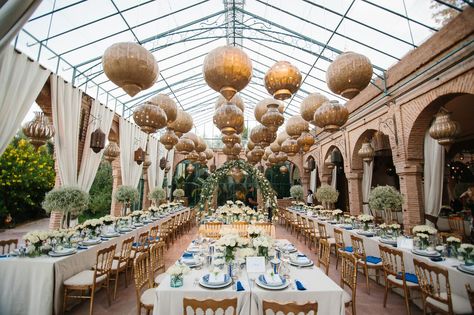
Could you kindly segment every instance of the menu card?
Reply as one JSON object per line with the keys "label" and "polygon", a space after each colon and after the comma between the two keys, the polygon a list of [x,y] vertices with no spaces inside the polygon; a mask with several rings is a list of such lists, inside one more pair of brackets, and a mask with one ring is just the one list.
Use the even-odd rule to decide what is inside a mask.
{"label": "menu card", "polygon": [[263,273],[266,271],[265,258],[266,257],[247,257],[246,260],[246,268],[248,273]]}

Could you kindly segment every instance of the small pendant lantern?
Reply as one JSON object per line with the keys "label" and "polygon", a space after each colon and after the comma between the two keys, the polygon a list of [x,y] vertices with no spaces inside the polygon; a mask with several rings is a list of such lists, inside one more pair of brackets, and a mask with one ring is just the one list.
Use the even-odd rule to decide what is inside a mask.
{"label": "small pendant lantern", "polygon": [[103,148],[104,150],[105,144],[106,136],[104,132],[99,128],[98,128],[93,132],[91,133],[90,142],[90,148],[94,151],[92,152],[99,153]]}
{"label": "small pendant lantern", "polygon": [[134,161],[139,165],[141,165],[145,160],[145,152],[140,146],[138,149],[134,151]]}

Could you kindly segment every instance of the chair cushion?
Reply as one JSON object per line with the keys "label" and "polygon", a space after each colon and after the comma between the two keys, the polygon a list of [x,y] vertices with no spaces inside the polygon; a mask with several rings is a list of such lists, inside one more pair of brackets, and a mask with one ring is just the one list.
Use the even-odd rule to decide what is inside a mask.
{"label": "chair cushion", "polygon": [[158,275],[155,279],[156,280],[154,280],[157,285],[161,284],[166,276],[166,273],[162,273]]}
{"label": "chair cushion", "polygon": [[366,257],[366,261],[369,265],[370,264],[376,265],[381,263],[382,261],[382,259],[378,257],[372,256],[368,256]]}
{"label": "chair cushion", "polygon": [[[393,275],[388,275],[387,279],[392,282],[397,284],[401,286],[403,286],[403,282],[401,278],[396,277]],[[406,277],[406,283],[408,287],[417,287],[419,286],[418,283],[414,283],[414,282],[408,280],[408,277]]]}
{"label": "chair cushion", "polygon": [[[118,263],[119,261],[114,259],[112,263],[112,265],[111,270],[116,271],[118,268]],[[126,266],[126,261],[122,261],[120,265],[121,269],[122,268]]]}
{"label": "chair cushion", "polygon": [[152,288],[145,290],[142,294],[140,298],[140,302],[145,305],[153,307],[155,299],[156,293],[155,288]]}
{"label": "chair cushion", "polygon": [[[85,286],[92,285],[93,283],[94,275],[95,271],[93,270],[85,270],[69,278],[64,281],[64,285],[69,286]],[[98,283],[106,279],[106,275],[102,275],[96,279],[96,283]]]}
{"label": "chair cushion", "polygon": [[347,252],[352,253],[353,251],[353,247],[352,246],[348,246],[344,248],[344,251]]}
{"label": "chair cushion", "polygon": [[[411,273],[405,273],[405,280],[408,282],[414,283],[415,284],[419,284],[418,279],[416,275]],[[399,272],[396,277],[396,278],[401,280],[402,278],[402,272]]]}
{"label": "chair cushion", "polygon": [[[468,299],[453,293],[451,293],[452,302],[453,308],[453,312],[456,314],[472,314],[472,309],[470,303]],[[449,309],[447,304],[441,302],[434,299],[430,297],[427,297],[426,302],[443,310],[447,313]],[[441,292],[440,295],[441,298],[447,298],[447,293],[445,292]]]}
{"label": "chair cushion", "polygon": [[327,240],[330,245],[336,244],[335,238],[328,238]]}
{"label": "chair cushion", "polygon": [[343,298],[344,304],[346,304],[352,301],[352,298],[351,293],[350,295],[347,291],[343,290]]}

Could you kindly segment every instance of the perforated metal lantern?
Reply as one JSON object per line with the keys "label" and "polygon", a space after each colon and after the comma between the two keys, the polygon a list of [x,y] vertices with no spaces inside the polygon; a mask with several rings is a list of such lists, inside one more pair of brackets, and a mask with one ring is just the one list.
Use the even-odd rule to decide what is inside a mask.
{"label": "perforated metal lantern", "polygon": [[213,121],[216,126],[223,134],[228,135],[237,133],[237,129],[244,123],[244,116],[242,111],[234,104],[230,103],[226,103],[221,106],[216,110],[214,114]]}
{"label": "perforated metal lantern", "polygon": [[159,107],[150,102],[146,102],[136,108],[133,113],[133,117],[136,124],[140,127],[142,131],[148,134],[157,132],[157,130],[165,127],[167,123],[166,113]]}
{"label": "perforated metal lantern", "polygon": [[269,147],[273,153],[277,154],[281,151],[281,147],[278,143],[276,139],[275,141],[271,143]]}
{"label": "perforated metal lantern", "polygon": [[239,135],[235,134],[230,134],[232,135],[223,135],[221,139],[222,139],[222,141],[226,146],[230,146],[231,147],[236,143],[241,143],[241,138]]}
{"label": "perforated metal lantern", "polygon": [[279,164],[280,163],[282,163],[288,160],[288,155],[284,152],[280,151],[277,156]]}
{"label": "perforated metal lantern", "polygon": [[98,128],[93,132],[91,133],[90,142],[90,148],[91,148],[93,152],[98,153],[105,147],[106,136],[104,132],[99,128]]}
{"label": "perforated metal lantern", "polygon": [[313,144],[315,143],[315,139],[314,139],[313,135],[306,131],[305,131],[298,137],[297,142],[298,144],[304,152],[308,152]]}
{"label": "perforated metal lantern", "polygon": [[145,160],[145,152],[140,146],[138,149],[134,151],[134,161],[139,165],[141,165]]}
{"label": "perforated metal lantern", "polygon": [[289,156],[293,156],[300,152],[300,148],[298,144],[296,139],[288,138],[283,142],[281,146],[281,150],[287,154]]}
{"label": "perforated metal lantern", "polygon": [[34,113],[35,117],[30,121],[24,124],[22,128],[23,132],[33,146],[37,149],[41,146],[45,144],[54,134],[54,128],[50,125],[47,117],[43,113],[38,111]]}
{"label": "perforated metal lantern", "polygon": [[219,107],[228,102],[235,104],[243,113],[245,110],[245,105],[241,97],[237,94],[235,94],[230,101],[227,101],[221,94],[217,99],[215,105],[215,109],[216,111]]}
{"label": "perforated metal lantern", "polygon": [[125,91],[129,95],[133,97],[138,93],[151,87],[157,80],[159,73],[158,66],[153,54],[139,44],[131,42],[121,42],[112,45],[106,49],[102,58],[102,64],[105,75],[114,83]]}
{"label": "perforated metal lantern", "polygon": [[268,93],[272,95],[276,99],[280,100],[284,100],[290,98],[293,94],[297,92],[300,87],[301,82],[302,78],[300,71],[295,66],[290,63],[286,61],[279,61],[270,68],[265,75],[264,79],[264,83]]}
{"label": "perforated metal lantern", "polygon": [[231,149],[231,155],[233,155],[238,156],[240,153],[242,149],[242,147],[239,143],[235,143],[233,147]]}
{"label": "perforated metal lantern", "polygon": [[106,160],[111,163],[114,160],[120,155],[120,149],[118,145],[115,141],[109,141],[109,142],[106,148],[105,147],[104,156],[105,160]]}
{"label": "perforated metal lantern", "polygon": [[276,139],[276,133],[272,131],[268,128],[262,125],[256,125],[250,132],[250,138],[252,142],[259,145],[263,148],[267,147],[268,145]]}
{"label": "perforated metal lantern", "polygon": [[150,102],[159,107],[165,112],[167,118],[167,122],[169,126],[173,122],[177,119],[177,113],[178,109],[176,104],[175,101],[165,94],[157,94],[157,95],[150,99]]}
{"label": "perforated metal lantern", "polygon": [[261,160],[264,154],[264,150],[260,145],[256,145],[252,151],[255,156],[258,157],[259,161]]}
{"label": "perforated metal lantern", "polygon": [[332,100],[322,104],[316,111],[314,115],[314,120],[317,126],[321,128],[325,131],[332,132],[338,131],[347,121],[349,113],[346,107],[342,105],[336,100]]}
{"label": "perforated metal lantern", "polygon": [[268,156],[268,162],[272,164],[273,165],[274,165],[278,163],[279,163],[279,159],[277,155],[278,154],[272,153]]}
{"label": "perforated metal lantern", "polygon": [[182,154],[186,154],[191,152],[193,151],[195,147],[194,143],[191,139],[185,138],[182,137],[178,142],[175,147],[175,148],[178,152]]}
{"label": "perforated metal lantern", "polygon": [[363,142],[362,145],[361,149],[358,152],[358,156],[362,158],[364,162],[369,163],[373,160],[375,155],[375,151],[370,142]]}
{"label": "perforated metal lantern", "polygon": [[203,62],[203,72],[204,78],[209,87],[220,93],[228,100],[231,100],[235,94],[247,86],[251,79],[252,75],[252,64],[251,60],[243,50],[237,47],[228,45],[229,46],[222,46],[214,49],[208,53]]}
{"label": "perforated metal lantern", "polygon": [[296,115],[289,118],[286,124],[286,132],[291,138],[296,139],[301,136],[302,132],[308,132],[309,130],[309,123],[303,119],[300,115]]}
{"label": "perforated metal lantern", "polygon": [[315,124],[314,119],[314,115],[315,111],[325,102],[330,100],[329,99],[323,95],[319,93],[311,93],[301,102],[300,107],[300,113],[302,118],[308,122],[313,124],[314,126]]}
{"label": "perforated metal lantern", "polygon": [[324,162],[324,164],[327,168],[331,170],[334,169],[335,165],[332,161],[331,156],[330,154]]}
{"label": "perforated metal lantern", "polygon": [[255,146],[255,144],[250,140],[248,140],[247,145],[247,147],[249,150],[253,150]]}
{"label": "perforated metal lantern", "polygon": [[199,158],[199,154],[195,151],[194,150],[192,151],[191,152],[187,154],[186,159],[187,159],[193,162],[197,161]]}
{"label": "perforated metal lantern", "polygon": [[167,164],[167,159],[164,157],[163,156],[160,160],[159,165],[160,169],[163,170],[166,168]]}
{"label": "perforated metal lantern", "polygon": [[443,108],[437,113],[434,121],[429,130],[429,133],[432,138],[438,141],[438,143],[444,146],[449,147],[454,141],[461,131],[459,123],[451,119],[451,112],[450,112]]}
{"label": "perforated metal lantern", "polygon": [[280,101],[273,98],[266,98],[260,101],[255,105],[254,114],[255,117],[258,122],[262,123],[262,118],[264,114],[268,111],[268,105],[270,104],[274,104],[274,103],[278,104],[278,110],[282,115],[284,111],[284,103]]}
{"label": "perforated metal lantern", "polygon": [[162,143],[168,151],[169,150],[170,150],[178,143],[179,139],[176,135],[173,129],[167,128],[165,132],[161,135],[160,139],[160,143]]}
{"label": "perforated metal lantern", "polygon": [[184,138],[192,140],[194,144],[194,150],[196,149],[199,144],[199,139],[197,135],[193,132],[188,132],[181,137],[182,138]]}
{"label": "perforated metal lantern", "polygon": [[203,138],[198,136],[198,144],[195,148],[195,149],[197,153],[201,153],[205,151],[207,148],[207,146]]}
{"label": "perforated metal lantern", "polygon": [[279,104],[275,102],[267,105],[268,110],[267,111],[262,117],[261,119],[261,123],[271,131],[275,133],[276,133],[278,129],[284,122],[284,117],[282,113],[280,113],[278,108]]}
{"label": "perforated metal lantern", "polygon": [[169,124],[167,126],[174,130],[175,134],[179,137],[188,132],[192,129],[193,125],[193,120],[190,114],[180,109],[179,108],[177,112],[177,116],[176,120]]}
{"label": "perforated metal lantern", "polygon": [[209,160],[213,158],[214,157],[214,153],[212,149],[208,148],[203,152],[206,154],[206,159]]}
{"label": "perforated metal lantern", "polygon": [[286,130],[281,131],[279,134],[278,134],[276,139],[277,143],[281,146],[284,141],[290,137],[287,133]]}

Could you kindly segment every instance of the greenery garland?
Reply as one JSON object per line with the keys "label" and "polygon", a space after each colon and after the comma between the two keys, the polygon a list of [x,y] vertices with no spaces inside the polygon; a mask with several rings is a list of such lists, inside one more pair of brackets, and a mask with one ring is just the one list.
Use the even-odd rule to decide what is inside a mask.
{"label": "greenery garland", "polygon": [[219,181],[226,176],[232,168],[236,167],[246,172],[251,176],[256,179],[258,187],[261,191],[265,203],[269,202],[272,208],[277,208],[276,197],[271,184],[263,174],[254,166],[243,160],[232,160],[225,163],[208,177],[202,186],[201,197],[199,203],[199,210],[204,211],[206,204],[210,210],[212,203],[212,199],[214,191]]}

